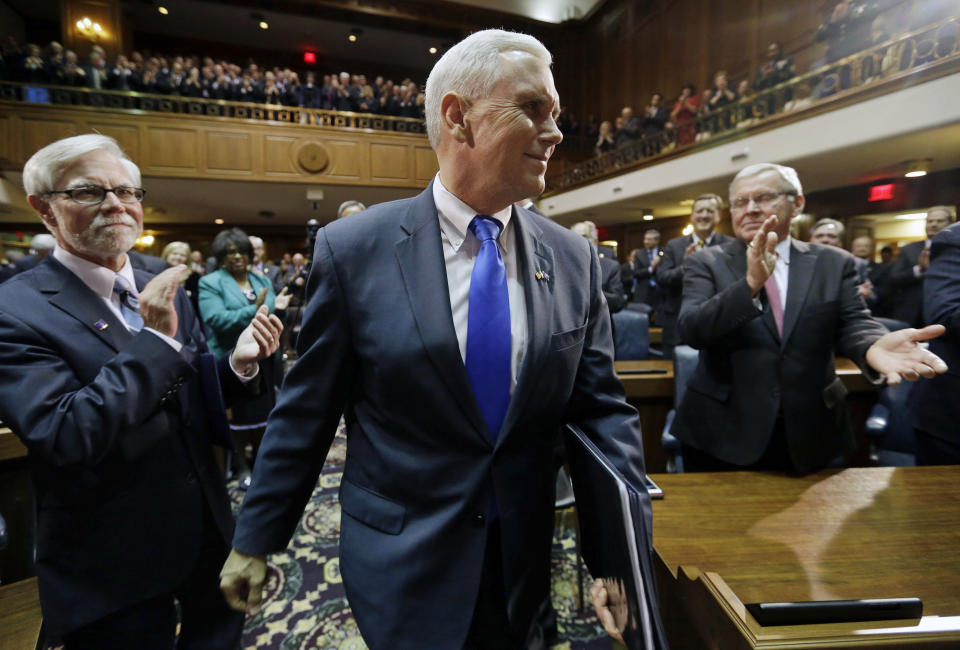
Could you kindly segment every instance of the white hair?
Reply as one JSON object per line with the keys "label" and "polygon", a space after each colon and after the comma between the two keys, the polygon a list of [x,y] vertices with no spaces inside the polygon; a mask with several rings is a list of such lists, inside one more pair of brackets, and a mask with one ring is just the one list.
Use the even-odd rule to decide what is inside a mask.
{"label": "white hair", "polygon": [[541,60],[548,66],[552,64],[552,56],[543,44],[534,37],[525,34],[495,29],[489,29],[473,33],[449,49],[437,62],[431,71],[426,83],[425,117],[428,136],[434,151],[439,147],[442,126],[441,103],[443,96],[450,92],[456,93],[468,101],[480,99],[489,95],[500,78],[500,71],[503,64],[501,54],[516,51],[527,53]]}
{"label": "white hair", "polygon": [[35,251],[52,250],[56,244],[56,240],[53,235],[44,233],[35,235],[31,240],[30,247]]}
{"label": "white hair", "polygon": [[802,187],[797,173],[793,168],[773,163],[760,163],[745,167],[734,177],[730,184],[729,192],[732,196],[732,190],[735,183],[744,178],[752,177],[768,171],[775,171],[781,178],[782,191],[798,195],[803,195]]}
{"label": "white hair", "polygon": [[263,247],[263,241],[261,237],[255,236],[247,236],[253,248]]}
{"label": "white hair", "polygon": [[42,148],[31,156],[24,166],[23,173],[23,185],[27,195],[40,195],[56,189],[54,184],[63,171],[79,158],[95,151],[104,151],[118,158],[135,186],[141,186],[141,175],[138,166],[126,155],[113,138],[98,134],[86,134],[58,140]]}
{"label": "white hair", "polygon": [[598,229],[594,222],[590,221],[584,221],[582,222],[577,222],[571,226],[571,230],[595,243],[598,242]]}

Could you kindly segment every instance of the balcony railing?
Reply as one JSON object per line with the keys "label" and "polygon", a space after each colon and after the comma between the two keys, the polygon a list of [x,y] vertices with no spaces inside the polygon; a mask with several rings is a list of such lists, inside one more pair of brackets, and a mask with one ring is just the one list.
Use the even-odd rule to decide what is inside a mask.
{"label": "balcony railing", "polygon": [[140,93],[129,91],[116,91],[64,86],[55,86],[6,82],[0,82],[0,101],[11,101],[63,105],[101,109],[134,110],[193,116],[215,117],[338,128],[385,131],[423,135],[426,131],[424,120],[420,119],[277,105]]}
{"label": "balcony railing", "polygon": [[703,148],[719,140],[728,141],[754,131],[776,126],[781,120],[793,119],[805,113],[815,113],[871,96],[880,91],[889,92],[910,81],[912,76],[922,72],[934,74],[955,70],[960,62],[960,15],[903,35],[784,82],[778,85],[651,136],[644,136],[622,147],[583,162],[547,179],[547,193],[556,193],[651,164],[658,160]]}

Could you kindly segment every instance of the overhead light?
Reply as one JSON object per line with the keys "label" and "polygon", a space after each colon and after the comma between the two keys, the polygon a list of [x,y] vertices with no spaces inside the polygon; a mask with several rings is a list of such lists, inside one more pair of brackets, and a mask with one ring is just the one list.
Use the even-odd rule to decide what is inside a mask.
{"label": "overhead light", "polygon": [[927,212],[917,212],[915,213],[909,213],[897,215],[896,214],[895,219],[900,220],[925,220]]}
{"label": "overhead light", "polygon": [[169,11],[168,10],[165,6],[159,6],[158,8],[158,12],[162,15],[168,15]]}
{"label": "overhead light", "polygon": [[260,21],[258,24],[261,30],[266,30],[269,28],[269,24],[265,21]]}
{"label": "overhead light", "polygon": [[920,159],[907,161],[903,164],[906,170],[905,176],[909,178],[913,178],[925,176],[929,172],[931,159]]}
{"label": "overhead light", "polygon": [[214,223],[218,225],[223,225],[224,223],[224,219],[222,218],[216,218],[215,220],[214,218]]}
{"label": "overhead light", "polygon": [[430,47],[428,51],[429,51],[430,54],[436,54],[438,50],[437,49],[436,47]]}
{"label": "overhead light", "polygon": [[642,218],[645,221],[650,221],[654,219],[654,218],[653,214],[649,213],[645,213]]}
{"label": "overhead light", "polygon": [[687,224],[683,229],[681,232],[683,236],[685,236],[690,235],[693,231],[694,229],[692,224]]}
{"label": "overhead light", "polygon": [[356,43],[363,32],[363,30],[358,28],[352,28],[348,37],[348,41],[352,43]]}
{"label": "overhead light", "polygon": [[135,243],[140,245],[144,247],[149,247],[153,245],[155,241],[155,237],[151,234],[145,234],[139,237]]}

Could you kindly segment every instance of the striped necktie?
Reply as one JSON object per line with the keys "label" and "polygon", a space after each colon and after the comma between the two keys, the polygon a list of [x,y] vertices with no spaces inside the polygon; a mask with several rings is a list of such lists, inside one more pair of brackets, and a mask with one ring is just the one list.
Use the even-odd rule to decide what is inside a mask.
{"label": "striped necktie", "polygon": [[128,328],[135,332],[138,332],[145,326],[139,310],[139,306],[138,293],[128,283],[123,277],[118,275],[115,280],[113,291],[118,297],[120,302],[121,312]]}

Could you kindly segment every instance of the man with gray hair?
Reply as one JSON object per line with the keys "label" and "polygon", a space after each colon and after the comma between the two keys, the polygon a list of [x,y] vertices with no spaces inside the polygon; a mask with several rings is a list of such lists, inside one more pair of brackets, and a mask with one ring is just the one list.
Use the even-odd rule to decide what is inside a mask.
{"label": "man with gray hair", "polygon": [[180,283],[186,266],[171,267],[156,277],[134,269],[127,254],[142,230],[144,194],[139,170],[110,137],[92,134],[58,140],[35,153],[24,166],[23,181],[29,202],[56,239],[56,249],[37,266],[0,285],[0,417],[26,445],[35,490],[37,519],[36,566],[45,631],[68,648],[190,648],[231,649],[239,646],[242,621],[219,596],[216,577],[234,527],[229,501],[211,446],[226,427],[225,415],[211,412],[219,380],[229,401],[248,395],[242,384],[258,375],[258,361],[275,352],[282,325],[263,308],[241,334],[235,348],[218,363],[209,358],[201,326]]}
{"label": "man with gray hair", "polygon": [[844,225],[840,221],[830,218],[822,218],[817,221],[811,229],[810,241],[817,244],[826,245],[843,248],[845,230]]}
{"label": "man with gray hair", "polygon": [[735,176],[730,187],[731,218],[736,240],[717,247],[707,247],[687,258],[679,326],[684,342],[700,350],[700,360],[677,412],[672,431],[683,444],[684,463],[689,471],[751,470],[814,471],[852,450],[853,438],[845,403],[846,388],[835,375],[834,354],[846,356],[858,364],[868,379],[893,384],[946,372],[945,363],[919,344],[944,332],[943,325],[889,332],[873,319],[856,292],[857,278],[852,255],[838,248],[796,241],[789,236],[790,220],[802,213],[805,201],[797,174],[792,168],[771,164],[750,165]]}
{"label": "man with gray hair", "polygon": [[364,210],[366,210],[366,206],[362,202],[355,200],[348,200],[341,203],[338,209],[337,218],[340,219]]}
{"label": "man with gray hair", "polygon": [[[598,252],[602,277],[602,289],[611,314],[619,312],[626,304],[626,297],[621,279],[619,263],[614,259]],[[597,226],[591,221],[577,222],[571,227],[572,231],[587,239],[596,251],[598,249],[599,242]],[[612,250],[606,247],[606,251]]]}
{"label": "man with gray hair", "polygon": [[574,422],[642,493],[649,527],[639,420],[615,374],[609,314],[604,301],[598,255],[582,237],[513,203],[542,193],[548,161],[563,137],[555,124],[561,106],[550,69],[551,54],[532,36],[488,29],[474,34],[448,50],[435,65],[426,84],[426,123],[440,172],[419,197],[379,204],[349,218],[334,221],[318,231],[296,364],[289,372],[266,431],[220,584],[234,607],[251,611],[260,604],[268,554],[284,551],[315,485],[342,413],[346,419],[348,446],[341,488],[340,573],[359,631],[370,649],[543,647],[543,637],[535,616],[548,592],[555,489],[554,445],[563,422]]}
{"label": "man with gray hair", "polygon": [[930,247],[934,236],[955,221],[955,212],[948,206],[934,206],[927,211],[925,222],[926,239],[908,244],[901,249],[890,270],[889,281],[893,317],[915,327],[922,323],[923,285],[930,258]]}

